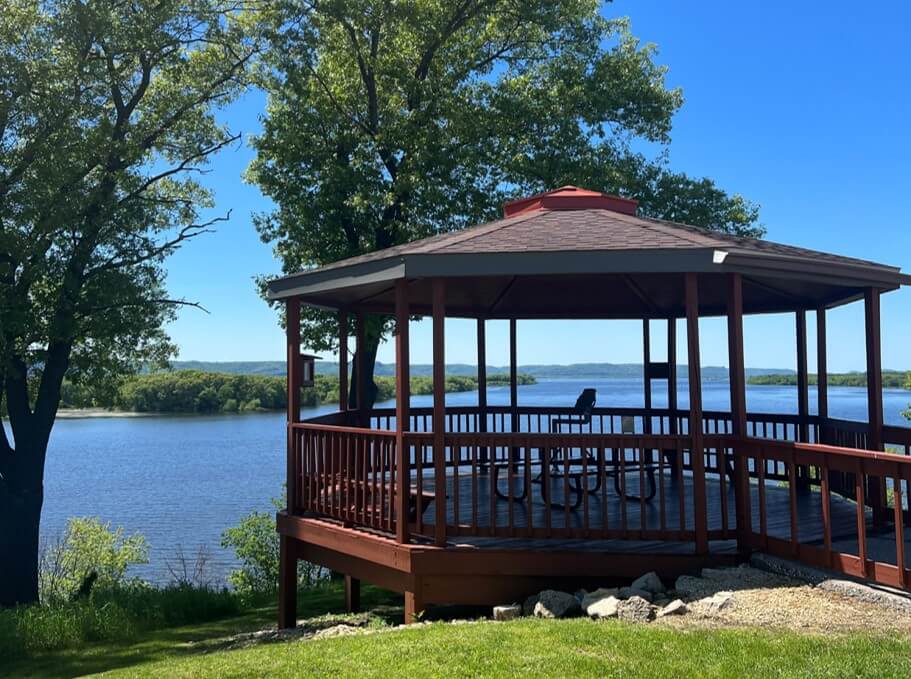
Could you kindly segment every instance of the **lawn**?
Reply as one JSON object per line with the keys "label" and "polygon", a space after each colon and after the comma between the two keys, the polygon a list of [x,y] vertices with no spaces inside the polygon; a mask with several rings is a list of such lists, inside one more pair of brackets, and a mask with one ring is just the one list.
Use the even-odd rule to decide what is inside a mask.
{"label": "lawn", "polygon": [[911,677],[911,642],[868,637],[827,638],[746,630],[680,631],[668,628],[579,619],[564,621],[521,620],[516,622],[450,625],[441,622],[406,630],[305,642],[282,643],[192,657],[177,657],[115,672],[112,676],[223,677],[273,676],[280,677],[438,677],[560,677],[579,676],[602,677],[685,677],[788,676],[831,677],[840,676]]}
{"label": "lawn", "polygon": [[[90,645],[85,648],[48,654],[3,667],[0,672],[15,676],[68,676],[106,672],[115,677],[380,677],[397,676],[420,677],[454,676],[502,677],[635,676],[658,677],[804,676],[829,677],[838,676],[911,677],[911,639],[892,639],[881,636],[858,635],[829,637],[757,630],[679,630],[654,624],[648,626],[586,620],[547,621],[528,619],[507,623],[430,624],[369,634],[312,641],[291,641],[218,652],[197,642],[212,641],[231,634],[264,627],[274,620],[274,609],[264,608],[240,617],[212,623],[148,632],[140,642]],[[302,595],[301,616],[313,616],[341,609],[341,591],[334,587]],[[394,603],[395,599],[377,590],[364,588],[365,606]]]}

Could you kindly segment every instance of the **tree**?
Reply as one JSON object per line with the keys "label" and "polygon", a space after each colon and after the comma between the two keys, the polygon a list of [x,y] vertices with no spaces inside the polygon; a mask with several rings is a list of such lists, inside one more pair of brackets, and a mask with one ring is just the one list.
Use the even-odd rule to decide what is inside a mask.
{"label": "tree", "polygon": [[[495,218],[504,199],[570,184],[637,197],[643,213],[737,234],[760,235],[757,207],[739,196],[728,196],[709,179],[694,179],[668,170],[663,152],[652,158],[633,151],[637,141],[661,148],[669,143],[672,116],[683,102],[681,91],[665,88],[665,68],[654,63],[655,48],[632,37],[627,19],[603,19],[597,0],[412,0],[405,2],[374,0],[329,1],[285,0],[263,17],[271,36],[262,83],[269,95],[268,113],[249,175],[276,204],[274,212],[256,217],[262,240],[272,244],[287,273]],[[337,321],[325,312],[305,310],[301,337],[315,350],[336,350]],[[368,324],[365,364],[372,380],[376,349],[390,320],[378,317]]]}
{"label": "tree", "polygon": [[164,361],[174,350],[162,328],[184,301],[167,297],[163,261],[182,244],[206,231],[223,217],[200,220],[201,209],[211,207],[211,197],[196,179],[211,155],[238,138],[217,122],[212,112],[236,94],[256,47],[238,20],[236,3],[219,0],[8,0],[0,17],[0,377],[0,407],[8,412],[9,432],[0,425],[0,605],[34,602],[38,597],[37,558],[45,457],[65,375],[75,383],[102,383],[135,370],[142,361]]}

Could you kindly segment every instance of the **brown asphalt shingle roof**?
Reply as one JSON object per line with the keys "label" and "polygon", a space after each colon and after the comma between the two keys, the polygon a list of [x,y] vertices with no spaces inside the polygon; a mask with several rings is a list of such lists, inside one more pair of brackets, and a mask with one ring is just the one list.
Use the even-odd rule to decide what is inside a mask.
{"label": "brown asphalt shingle roof", "polygon": [[700,228],[662,220],[624,214],[605,209],[561,210],[540,209],[457,231],[442,234],[335,262],[319,268],[325,270],[412,254],[474,254],[536,252],[603,251],[667,249],[723,249],[729,251],[771,256],[812,259],[865,267],[881,265],[865,260],[826,253],[778,243],[708,231]]}

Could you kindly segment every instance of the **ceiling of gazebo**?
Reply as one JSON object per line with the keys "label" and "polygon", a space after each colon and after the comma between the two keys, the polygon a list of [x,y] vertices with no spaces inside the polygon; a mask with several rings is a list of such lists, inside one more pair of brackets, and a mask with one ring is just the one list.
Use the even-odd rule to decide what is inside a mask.
{"label": "ceiling of gazebo", "polygon": [[270,298],[299,297],[304,303],[320,307],[383,312],[394,310],[394,280],[409,279],[409,301],[414,314],[430,311],[430,278],[446,278],[446,315],[497,318],[629,318],[683,316],[683,273],[700,273],[700,314],[709,315],[725,313],[727,273],[741,272],[745,313],[775,312],[836,306],[857,299],[868,286],[890,291],[911,280],[896,267],[754,239],[730,236],[684,225],[635,216],[635,201],[569,187],[564,188],[508,204],[501,220],[375,252],[271,281]]}

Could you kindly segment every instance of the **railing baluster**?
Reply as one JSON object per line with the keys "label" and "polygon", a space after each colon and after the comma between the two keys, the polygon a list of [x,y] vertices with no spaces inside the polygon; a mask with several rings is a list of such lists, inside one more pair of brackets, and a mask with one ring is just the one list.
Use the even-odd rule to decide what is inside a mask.
{"label": "railing baluster", "polygon": [[865,497],[865,489],[863,465],[862,461],[858,460],[856,465],[857,469],[855,476],[855,489],[856,515],[858,539],[858,554],[860,561],[860,569],[862,577],[866,577],[867,571],[866,558],[867,554],[866,543]]}

